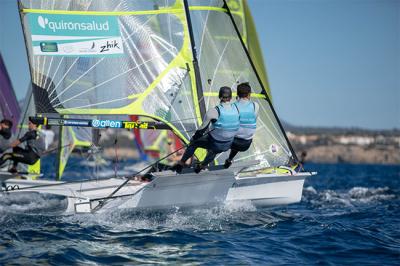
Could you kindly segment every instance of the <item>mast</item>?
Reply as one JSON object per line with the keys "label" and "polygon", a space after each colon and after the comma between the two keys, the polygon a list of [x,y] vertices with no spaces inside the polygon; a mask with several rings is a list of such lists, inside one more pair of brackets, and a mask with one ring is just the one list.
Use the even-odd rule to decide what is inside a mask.
{"label": "mast", "polygon": [[185,11],[190,39],[191,47],[193,58],[193,64],[196,81],[196,88],[198,100],[200,102],[198,102],[200,109],[201,116],[202,120],[203,118],[206,113],[206,109],[203,92],[202,89],[202,85],[199,66],[198,64],[197,53],[194,38],[193,29],[191,20],[189,7],[188,2],[187,0],[183,0],[184,4]]}
{"label": "mast", "polygon": [[273,114],[285,139],[287,141],[288,145],[289,148],[295,161],[297,162],[299,161],[295,152],[290,142],[280,121],[274,108],[262,81],[255,67],[255,65],[253,61],[250,56],[249,52],[241,37],[240,32],[236,24],[228,6],[226,2],[226,0],[223,0],[224,4],[224,7],[227,11],[228,16],[229,16],[232,23],[236,32],[239,37],[240,42],[244,50],[253,70],[262,89],[262,94],[264,94],[266,99],[269,104]]}
{"label": "mast", "polygon": [[[63,141],[63,136],[64,128],[65,127],[61,126],[59,128],[59,137],[57,149],[56,162],[56,180],[61,180],[61,175],[60,171],[61,163],[61,154],[63,147],[64,144],[62,143]],[[60,117],[63,118],[63,116]]]}

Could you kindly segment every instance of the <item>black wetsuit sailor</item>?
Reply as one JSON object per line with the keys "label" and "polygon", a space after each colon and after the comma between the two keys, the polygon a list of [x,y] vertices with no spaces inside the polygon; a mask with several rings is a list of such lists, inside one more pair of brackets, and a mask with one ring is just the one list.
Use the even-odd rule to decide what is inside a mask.
{"label": "black wetsuit sailor", "polygon": [[[35,163],[40,157],[45,149],[45,144],[43,136],[39,133],[37,129],[37,125],[30,121],[28,123],[29,132],[28,130],[23,137],[15,141],[10,145],[13,149],[13,153],[5,153],[0,159],[0,166],[4,164],[8,160],[13,160],[13,167],[9,171],[16,174],[17,170],[16,167],[19,162],[31,165]],[[26,142],[26,147],[25,149],[18,146],[20,144]]]}
{"label": "black wetsuit sailor", "polygon": [[4,119],[0,121],[0,154],[2,153],[8,148],[9,140],[11,137],[11,129],[13,124],[12,121],[11,121],[7,119]]}

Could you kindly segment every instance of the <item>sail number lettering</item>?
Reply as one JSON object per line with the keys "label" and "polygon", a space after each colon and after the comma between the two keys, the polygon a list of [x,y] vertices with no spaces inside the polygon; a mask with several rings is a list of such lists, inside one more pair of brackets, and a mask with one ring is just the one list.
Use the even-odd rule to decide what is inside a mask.
{"label": "sail number lettering", "polygon": [[133,129],[137,128],[142,129],[147,129],[148,127],[148,123],[138,122],[124,122],[124,128],[129,129]]}

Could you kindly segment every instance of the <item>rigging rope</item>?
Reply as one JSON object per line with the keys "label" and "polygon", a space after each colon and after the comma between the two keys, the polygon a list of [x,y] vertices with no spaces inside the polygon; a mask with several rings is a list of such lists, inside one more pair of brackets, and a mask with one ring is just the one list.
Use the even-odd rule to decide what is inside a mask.
{"label": "rigging rope", "polygon": [[117,146],[118,140],[118,132],[117,130],[116,136],[114,142],[115,155],[114,170],[114,174],[115,178],[117,178],[117,174],[118,162],[118,144]]}
{"label": "rigging rope", "polygon": [[190,144],[185,144],[185,145],[178,149],[161,158],[155,162],[145,167],[139,171],[133,176],[129,177],[111,193],[101,201],[99,201],[99,204],[92,210],[92,214],[93,213],[97,211],[103,207],[107,202],[107,200],[111,198],[134,177],[148,169],[149,169],[155,165],[156,165],[161,161],[165,159],[179,151],[188,146]]}
{"label": "rigging rope", "polygon": [[[97,211],[103,207],[107,202],[107,200],[111,198],[123,187],[130,181],[139,174],[159,163],[163,160],[183,149],[187,147],[191,144],[191,142],[189,143],[184,145],[180,148],[170,153],[156,161],[142,169],[133,176],[129,177],[111,193],[106,197],[102,200],[98,202],[100,203],[92,210],[92,214],[93,213]],[[212,129],[204,134],[203,136],[207,135],[215,129]]]}

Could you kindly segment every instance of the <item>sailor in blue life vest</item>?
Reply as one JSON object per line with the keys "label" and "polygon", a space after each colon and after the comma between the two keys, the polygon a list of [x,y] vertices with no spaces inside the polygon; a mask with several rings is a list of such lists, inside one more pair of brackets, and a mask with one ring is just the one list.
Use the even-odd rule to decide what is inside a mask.
{"label": "sailor in blue life vest", "polygon": [[233,159],[237,154],[239,152],[243,152],[249,149],[254,135],[256,130],[256,123],[259,109],[259,105],[257,103],[250,100],[251,92],[251,86],[247,83],[242,83],[237,86],[237,101],[233,104],[238,108],[239,112],[240,127],[233,140],[230,153],[228,158],[225,162],[224,167],[227,168],[232,164]]}
{"label": "sailor in blue life vest", "polygon": [[[186,150],[178,164],[174,167],[177,173],[181,173],[186,161],[192,156],[197,148],[202,148],[207,149],[207,154],[203,162],[202,162],[195,167],[195,172],[198,173],[208,165],[209,163],[213,161],[217,154],[229,150],[231,146],[234,137],[239,129],[239,114],[238,110],[234,105],[230,103],[232,96],[232,90],[228,87],[220,87],[219,94],[220,104],[211,109],[207,112],[203,123],[193,136]],[[211,127],[207,134],[206,132],[209,127]]]}
{"label": "sailor in blue life vest", "polygon": [[[17,166],[19,162],[31,165],[35,163],[41,156],[45,149],[45,142],[42,134],[38,131],[37,126],[38,126],[34,121],[29,118],[28,127],[29,131],[25,133],[23,137],[12,142],[10,147],[14,149],[12,153],[5,153],[0,159],[0,167],[8,160],[13,160],[13,167],[8,171],[12,173],[17,173]],[[26,142],[26,147],[25,149],[18,146],[20,144]]]}
{"label": "sailor in blue life vest", "polygon": [[2,153],[8,148],[9,140],[11,137],[11,129],[13,124],[11,120],[5,119],[4,119],[0,121],[0,154]]}

